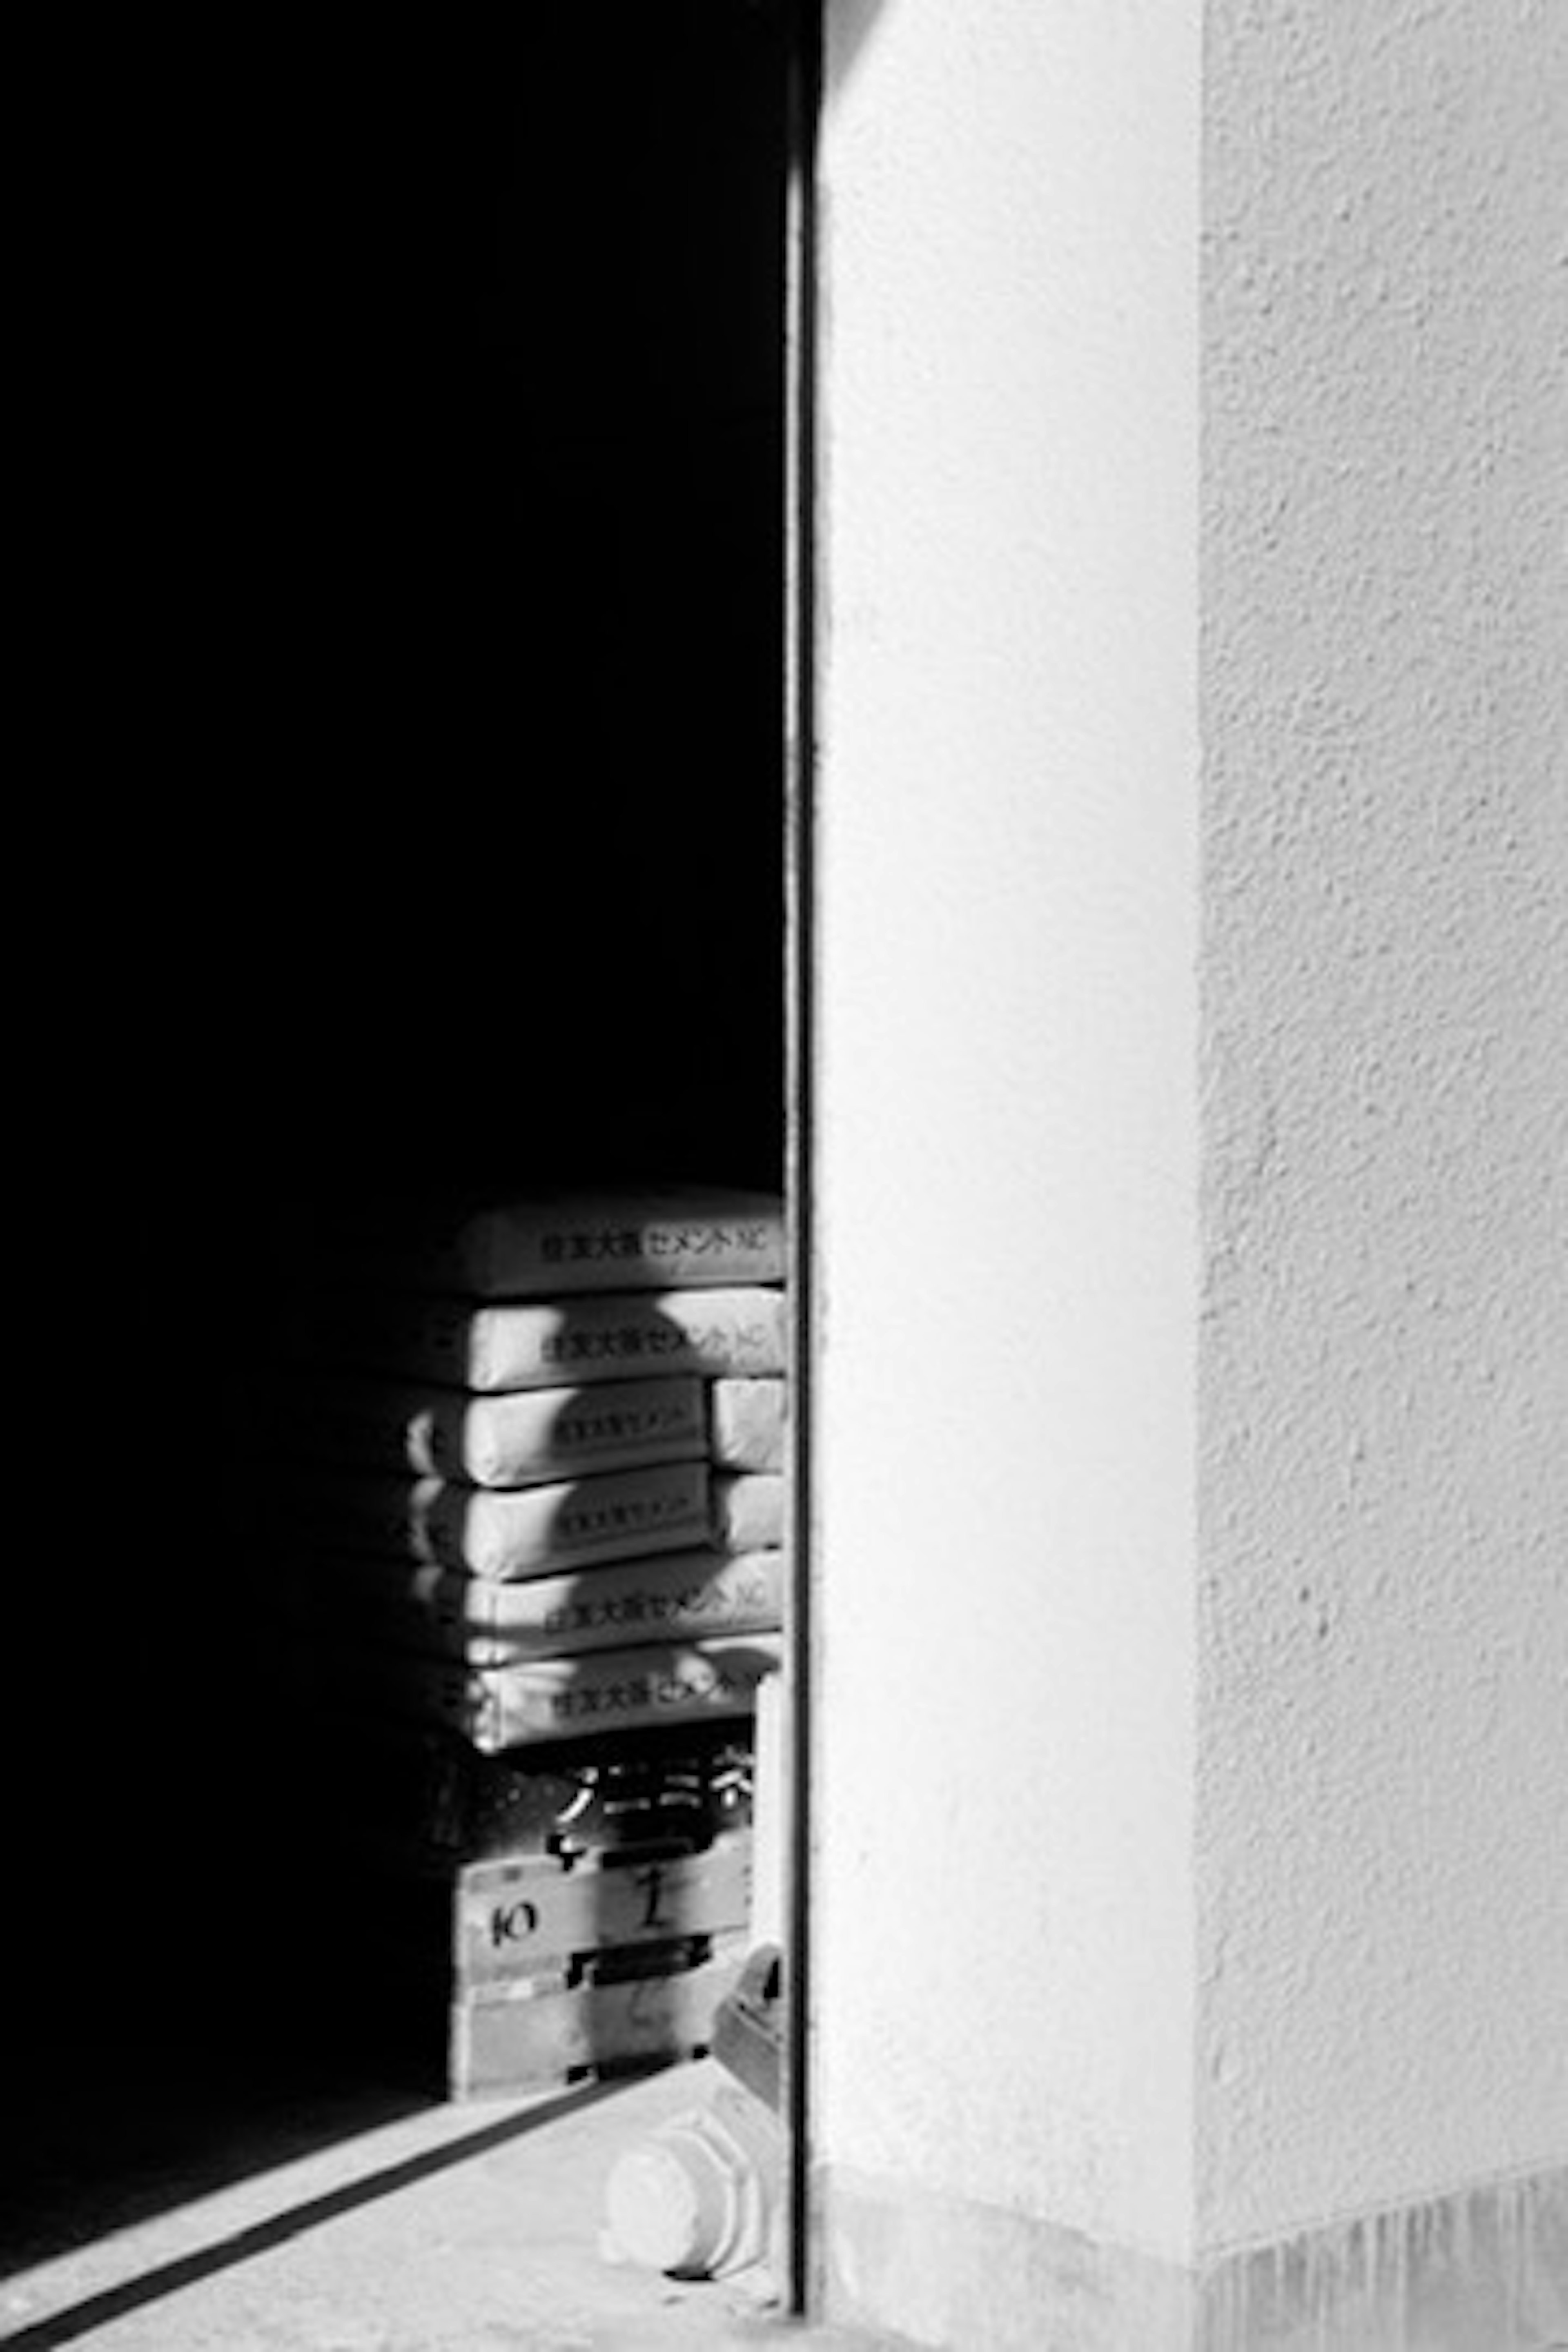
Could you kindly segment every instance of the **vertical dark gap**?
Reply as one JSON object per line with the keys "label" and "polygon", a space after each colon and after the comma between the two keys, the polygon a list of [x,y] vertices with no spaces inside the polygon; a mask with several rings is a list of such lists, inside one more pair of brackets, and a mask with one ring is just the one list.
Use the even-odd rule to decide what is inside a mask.
{"label": "vertical dark gap", "polygon": [[791,1709],[786,1766],[787,1862],[784,2078],[789,2158],[787,2301],[794,2315],[805,2315],[815,2298],[810,2022],[812,1979],[811,1859],[813,1840],[814,1516],[811,1451],[816,1343],[814,1168],[815,1164],[816,675],[817,131],[821,92],[821,18],[818,0],[801,0],[792,7],[788,127],[790,198],[786,329],[789,534],[787,711],[790,814],[789,1075],[787,1179],[793,1236],[791,1283],[795,1305],[791,1481],[793,1556],[787,1654]]}

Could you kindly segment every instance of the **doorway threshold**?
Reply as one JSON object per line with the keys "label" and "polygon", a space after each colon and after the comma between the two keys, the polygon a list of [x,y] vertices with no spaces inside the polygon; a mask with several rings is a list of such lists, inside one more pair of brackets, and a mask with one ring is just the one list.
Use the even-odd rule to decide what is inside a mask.
{"label": "doorway threshold", "polygon": [[677,2280],[619,2257],[605,2231],[605,2191],[610,2169],[629,2147],[675,2116],[705,2104],[721,2072],[707,2058],[626,2080],[501,2101],[431,2105],[310,2147],[307,2154],[258,2168],[221,2189],[165,2200],[158,2211],[13,2273],[0,2284],[0,2341],[21,2352],[86,2343],[102,2352],[658,2352],[658,2347],[787,2347],[790,2352],[874,2352],[867,2338],[791,2322],[784,2315],[772,2273],[760,2264],[722,2280]]}

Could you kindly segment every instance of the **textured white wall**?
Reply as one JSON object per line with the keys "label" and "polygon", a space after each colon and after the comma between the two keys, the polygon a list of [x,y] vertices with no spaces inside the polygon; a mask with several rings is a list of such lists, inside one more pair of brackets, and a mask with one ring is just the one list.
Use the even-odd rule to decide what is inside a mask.
{"label": "textured white wall", "polygon": [[825,529],[818,1202],[825,1332],[817,1406],[821,1663],[816,1894],[820,2156],[1162,2252],[1190,2242],[1196,1126],[1194,1107],[1197,9],[1163,0],[1076,6],[901,0],[879,9],[829,7],[831,94],[825,136]]}
{"label": "textured white wall", "polygon": [[1568,8],[1514,0],[1384,0],[1374,8],[1211,0],[1205,100],[1205,1162],[1202,1764],[1204,2235],[1229,2242],[1568,2156],[1568,1374],[1564,1281],[1568,1048],[1568,605],[1564,593]]}

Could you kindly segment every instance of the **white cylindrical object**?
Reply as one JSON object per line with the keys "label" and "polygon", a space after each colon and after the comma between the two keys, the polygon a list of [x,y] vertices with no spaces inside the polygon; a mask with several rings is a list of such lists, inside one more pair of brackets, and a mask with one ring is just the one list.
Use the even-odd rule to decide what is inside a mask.
{"label": "white cylindrical object", "polygon": [[786,1780],[784,1768],[789,1701],[784,1675],[765,1675],[757,1686],[753,1734],[752,1836],[752,1889],[748,1939],[749,1948],[784,1944],[785,1833],[784,1823]]}
{"label": "white cylindrical object", "polygon": [[763,2107],[742,2092],[723,2084],[708,2107],[674,2116],[621,2155],[612,2168],[605,2187],[605,2216],[610,2240],[624,2257],[671,2276],[717,2278],[770,2256],[779,2203],[781,2149],[778,2127]]}

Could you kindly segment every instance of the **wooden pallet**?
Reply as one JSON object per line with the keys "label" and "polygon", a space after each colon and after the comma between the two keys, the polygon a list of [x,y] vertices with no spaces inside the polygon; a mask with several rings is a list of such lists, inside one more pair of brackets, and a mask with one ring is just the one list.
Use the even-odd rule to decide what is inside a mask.
{"label": "wooden pallet", "polygon": [[700,1852],[605,1854],[567,1865],[552,1857],[474,1864],[458,1873],[453,1905],[453,1990],[449,2041],[449,2090],[455,2098],[493,2095],[655,2065],[701,2052],[710,2043],[718,2006],[736,1983],[746,1954],[751,1906],[751,1836],[739,1831]]}

